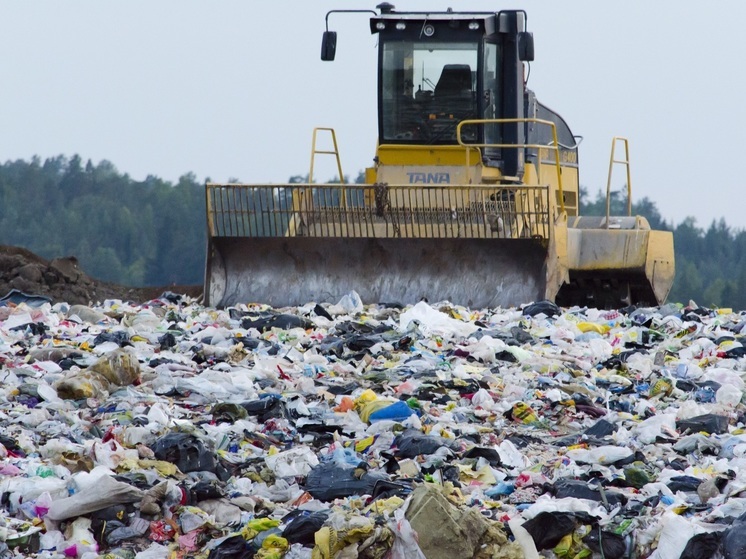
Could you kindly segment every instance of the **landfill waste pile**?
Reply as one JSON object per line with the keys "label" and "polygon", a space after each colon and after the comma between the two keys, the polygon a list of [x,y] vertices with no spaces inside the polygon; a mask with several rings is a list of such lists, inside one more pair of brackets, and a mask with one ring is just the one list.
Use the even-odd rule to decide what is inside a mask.
{"label": "landfill waste pile", "polygon": [[[99,301],[116,298],[141,302],[149,300],[163,292],[164,288],[143,287],[139,288],[123,286],[97,280],[84,273],[75,257],[62,257],[48,261],[21,247],[0,245],[0,303],[13,302],[17,297],[16,293],[33,294],[38,298],[46,299],[52,302],[66,302],[72,304],[85,304],[91,301]],[[197,296],[201,291],[201,286],[169,286],[170,290]]]}
{"label": "landfill waste pile", "polygon": [[167,292],[141,306],[113,299],[94,305],[54,303],[28,296],[0,302],[0,453],[1,457],[0,557],[333,559],[587,558],[746,558],[746,432],[744,428],[744,313],[674,305],[608,311],[538,302],[514,309],[469,309],[447,303],[398,306],[364,305],[353,291],[336,303],[279,309],[247,304],[223,310],[203,307],[191,298]]}

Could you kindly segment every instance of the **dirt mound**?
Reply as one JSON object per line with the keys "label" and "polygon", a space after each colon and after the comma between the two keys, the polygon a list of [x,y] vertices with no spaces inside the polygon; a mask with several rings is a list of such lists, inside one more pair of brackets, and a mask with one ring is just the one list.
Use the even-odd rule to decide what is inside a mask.
{"label": "dirt mound", "polygon": [[41,295],[49,297],[55,302],[67,302],[73,304],[84,304],[99,302],[109,299],[127,300],[139,303],[153,299],[166,291],[197,297],[202,293],[202,286],[129,287],[96,280],[88,276],[81,270],[76,257],[63,257],[48,261],[24,248],[0,245],[0,298],[13,289],[32,295]]}

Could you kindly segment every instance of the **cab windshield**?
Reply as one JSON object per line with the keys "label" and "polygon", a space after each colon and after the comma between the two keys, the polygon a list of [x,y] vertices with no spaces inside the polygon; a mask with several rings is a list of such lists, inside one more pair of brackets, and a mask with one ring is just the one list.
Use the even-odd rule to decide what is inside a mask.
{"label": "cab windshield", "polygon": [[381,88],[382,140],[386,142],[394,142],[426,144],[451,144],[456,142],[456,126],[460,120],[478,118],[477,91],[477,76],[479,53],[479,44],[474,42],[454,42],[446,43],[394,41],[383,44]]}

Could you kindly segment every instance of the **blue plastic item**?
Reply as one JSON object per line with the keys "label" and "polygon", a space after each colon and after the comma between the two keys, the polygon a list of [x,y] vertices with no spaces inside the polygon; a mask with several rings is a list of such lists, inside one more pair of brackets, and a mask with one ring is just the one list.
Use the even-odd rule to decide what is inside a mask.
{"label": "blue plastic item", "polygon": [[370,414],[369,421],[373,423],[384,420],[403,421],[412,415],[416,415],[416,411],[411,408],[403,400],[392,404],[384,408],[378,410]]}

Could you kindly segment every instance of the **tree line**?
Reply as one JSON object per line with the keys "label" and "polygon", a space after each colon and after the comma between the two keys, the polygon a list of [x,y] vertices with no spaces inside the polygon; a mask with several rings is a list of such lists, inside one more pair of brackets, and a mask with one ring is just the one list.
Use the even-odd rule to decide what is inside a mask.
{"label": "tree line", "polygon": [[89,275],[98,279],[133,286],[184,284],[198,284],[203,281],[206,237],[204,185],[191,174],[184,175],[175,184],[153,176],[137,181],[117,170],[111,162],[105,160],[95,165],[90,160],[84,165],[80,157],[76,155],[70,158],[60,156],[42,161],[36,156],[28,162],[21,160],[5,162],[0,168],[0,243],[24,247],[47,259],[63,256],[76,256],[82,269]]}
{"label": "tree line", "polygon": [[[76,156],[10,161],[0,164],[0,244],[23,246],[47,259],[71,255],[76,256],[84,272],[98,279],[134,286],[198,284],[203,281],[206,241],[204,183],[188,172],[174,184],[152,175],[140,181],[118,171],[111,162],[104,160],[95,165]],[[693,216],[676,225],[663,220],[656,203],[645,197],[633,204],[633,214],[646,216],[652,228],[673,231],[676,256],[676,279],[668,301],[687,303],[691,299],[702,305],[746,309],[746,294],[741,286],[746,285],[746,231],[730,227],[721,219],[702,229]],[[581,194],[581,215],[606,215],[605,194],[600,191],[592,198],[585,189]],[[610,212],[616,216],[626,214],[626,201],[619,192],[613,192]],[[288,182],[304,182],[304,177],[295,175]]]}

